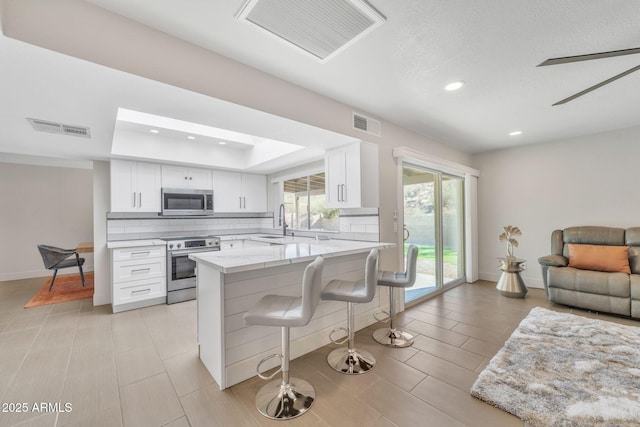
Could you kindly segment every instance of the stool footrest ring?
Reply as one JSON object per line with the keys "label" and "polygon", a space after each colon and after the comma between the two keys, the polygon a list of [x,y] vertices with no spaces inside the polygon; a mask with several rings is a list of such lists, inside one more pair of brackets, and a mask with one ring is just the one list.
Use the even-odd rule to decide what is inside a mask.
{"label": "stool footrest ring", "polygon": [[[257,374],[261,379],[266,380],[272,379],[273,377],[282,371],[282,361],[283,355],[281,354],[272,354],[268,356],[267,356],[260,361],[257,366],[256,369]],[[270,375],[268,376],[263,375],[260,371],[260,368],[262,364],[271,359],[276,357],[281,359],[281,361],[280,368]]]}
{"label": "stool footrest ring", "polygon": [[[391,315],[389,312],[385,311],[381,311],[374,313],[373,316],[376,320],[383,323],[387,323],[391,319]],[[387,316],[386,318],[381,318],[378,316],[383,315],[383,314]]]}
{"label": "stool footrest ring", "polygon": [[[332,343],[339,345],[343,344],[347,341],[349,336],[349,330],[343,327],[340,327],[335,329],[329,334],[329,338]],[[334,333],[338,332],[339,331],[344,331],[347,335],[339,341],[336,341],[333,337]]]}

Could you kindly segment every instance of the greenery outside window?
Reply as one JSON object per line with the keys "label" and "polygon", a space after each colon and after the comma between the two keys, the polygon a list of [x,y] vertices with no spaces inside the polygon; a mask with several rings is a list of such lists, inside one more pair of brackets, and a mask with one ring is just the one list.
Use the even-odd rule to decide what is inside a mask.
{"label": "greenery outside window", "polygon": [[320,173],[292,179],[284,181],[284,192],[283,197],[286,213],[286,221],[290,229],[305,230],[330,231],[339,231],[339,209],[325,209],[325,173]]}

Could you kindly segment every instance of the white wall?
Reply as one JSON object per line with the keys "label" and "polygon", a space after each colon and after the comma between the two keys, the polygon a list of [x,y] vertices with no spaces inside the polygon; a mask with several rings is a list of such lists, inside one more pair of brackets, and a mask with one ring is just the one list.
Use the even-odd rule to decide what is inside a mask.
{"label": "white wall", "polygon": [[495,280],[499,278],[496,257],[506,256],[506,245],[497,238],[503,226],[516,224],[524,234],[517,239],[520,245],[514,252],[517,257],[527,259],[528,269],[521,275],[528,287],[543,287],[538,258],[550,253],[550,235],[553,230],[574,226],[589,225],[627,227],[640,225],[639,169],[640,149],[640,127],[543,144],[484,153],[473,156],[473,166],[482,171],[478,182],[479,212],[479,261],[480,279]]}
{"label": "white wall", "polygon": [[94,294],[93,299],[94,305],[110,304],[112,297],[110,273],[110,256],[109,251],[106,246],[107,236],[107,226],[106,215],[110,208],[110,163],[102,161],[94,161],[93,166],[93,232],[94,252],[93,256],[94,260]]}
{"label": "white wall", "polygon": [[[51,272],[45,269],[37,248],[37,244],[46,244],[66,248],[73,248],[80,242],[93,241],[93,206],[92,173],[90,169],[28,165],[22,164],[0,163],[0,281],[34,277],[50,276]],[[91,253],[86,255],[86,270],[93,270]]]}

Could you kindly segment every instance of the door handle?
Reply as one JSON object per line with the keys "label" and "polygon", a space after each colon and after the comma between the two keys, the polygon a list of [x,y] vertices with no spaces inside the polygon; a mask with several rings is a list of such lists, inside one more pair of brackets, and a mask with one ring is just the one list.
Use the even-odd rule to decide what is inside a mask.
{"label": "door handle", "polygon": [[406,224],[403,224],[403,241],[405,241],[409,239],[410,235],[410,233],[406,226]]}

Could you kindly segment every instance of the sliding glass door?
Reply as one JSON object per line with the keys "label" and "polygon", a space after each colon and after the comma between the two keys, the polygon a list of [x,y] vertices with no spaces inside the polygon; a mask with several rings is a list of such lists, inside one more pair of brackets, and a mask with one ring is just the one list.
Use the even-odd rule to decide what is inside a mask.
{"label": "sliding glass door", "polygon": [[456,284],[464,280],[464,178],[450,175],[409,164],[404,164],[402,172],[403,188],[404,236],[405,257],[409,244],[416,244],[419,248],[417,267],[417,278],[414,286],[405,290],[405,304],[417,302],[423,299],[433,292],[446,286]]}
{"label": "sliding glass door", "polygon": [[442,219],[443,286],[453,282],[457,283],[465,278],[464,263],[464,180],[462,177],[450,176],[442,174],[442,209],[441,211]]}

